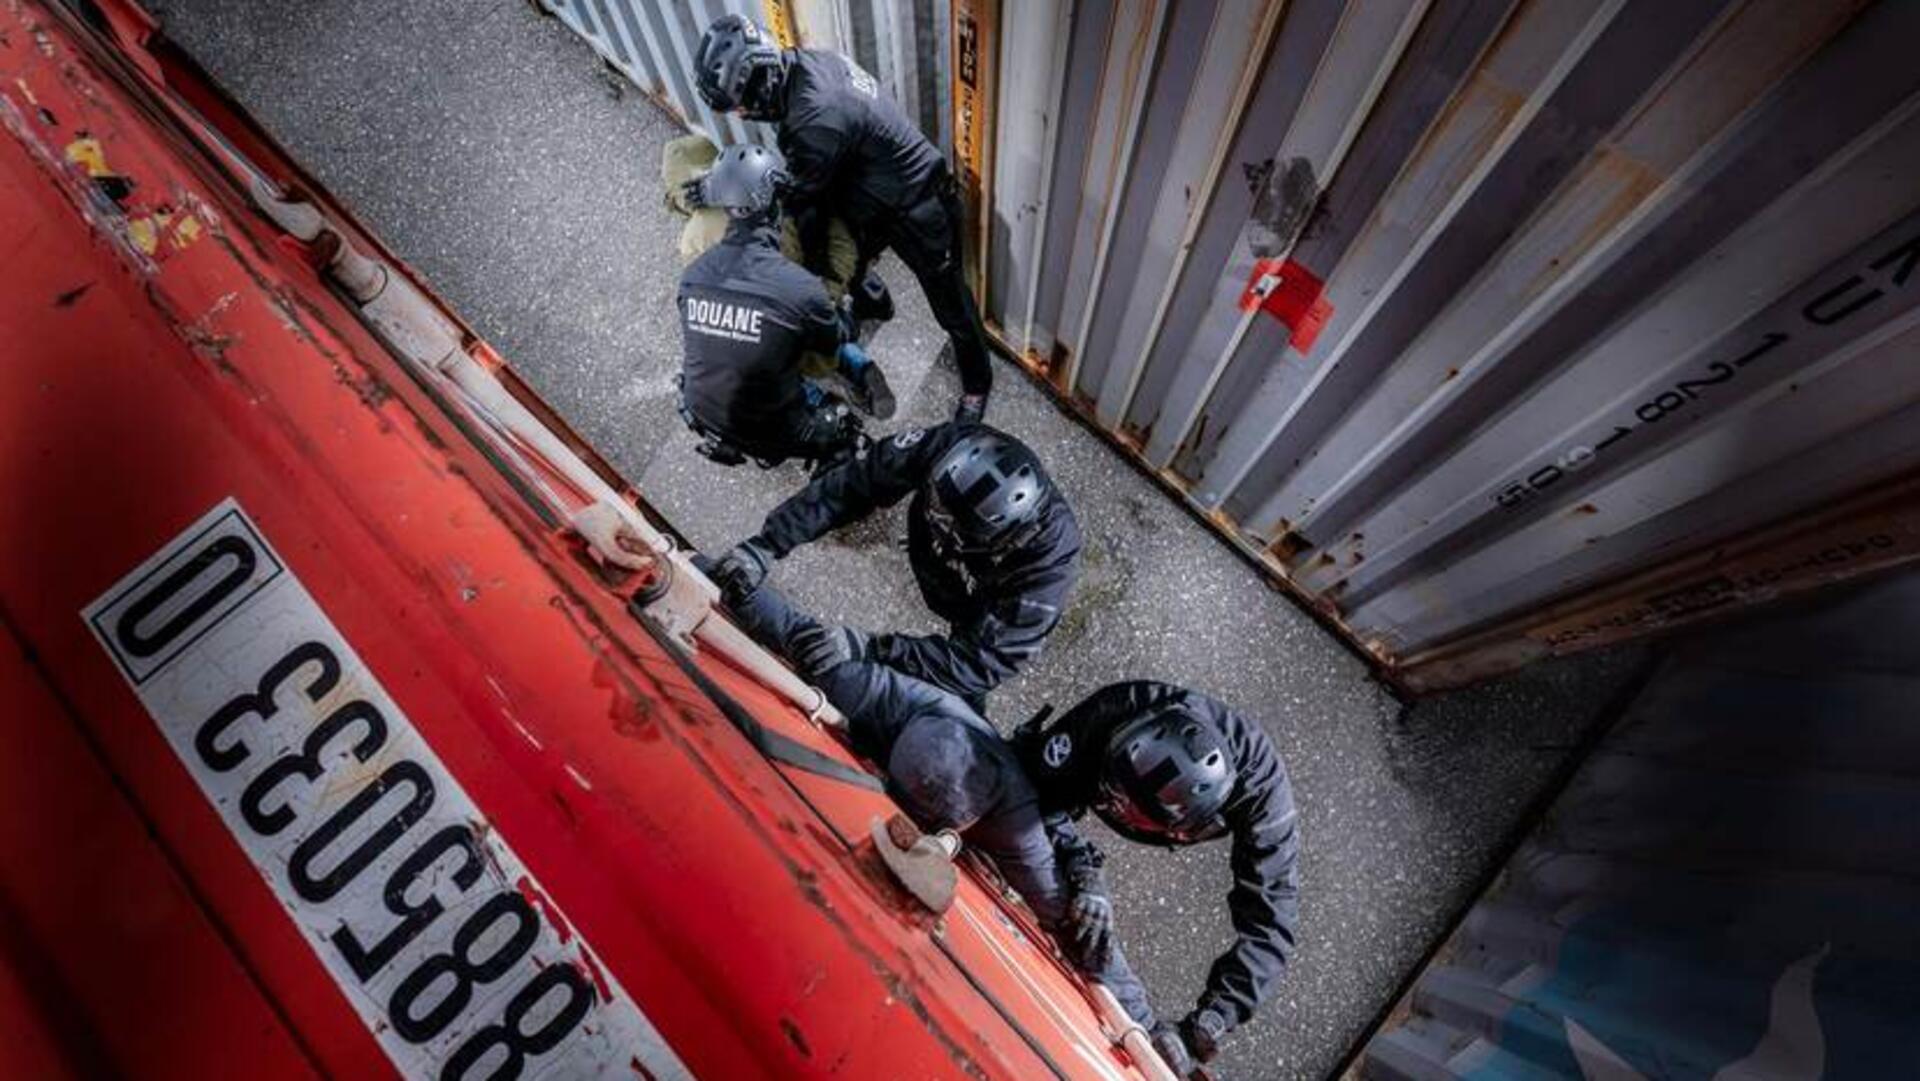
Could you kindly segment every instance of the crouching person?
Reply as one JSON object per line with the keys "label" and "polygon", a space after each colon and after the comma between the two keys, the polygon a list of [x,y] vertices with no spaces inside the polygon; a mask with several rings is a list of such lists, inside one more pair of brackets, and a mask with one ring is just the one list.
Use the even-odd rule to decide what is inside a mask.
{"label": "crouching person", "polygon": [[890,794],[924,830],[954,830],[968,846],[991,858],[1004,879],[1023,898],[1078,972],[1110,989],[1130,1017],[1151,1030],[1155,1020],[1144,989],[1114,939],[1098,858],[1063,816],[1044,821],[1036,793],[1010,745],[960,697],[883,664],[862,660],[861,632],[823,624],[795,608],[773,588],[762,586],[734,600],[731,611],[751,636],[795,664],[848,720],[848,736],[856,752],[883,767]]}
{"label": "crouching person", "polygon": [[1074,514],[1032,450],[1010,435],[980,423],[951,423],[900,432],[875,444],[861,459],[822,475],[770,512],[759,533],[734,546],[716,562],[714,579],[729,596],[755,588],[792,549],[909,499],[907,555],[922,597],[949,625],[949,633],[923,636],[891,634],[862,635],[863,659],[881,662],[960,696],[983,714],[988,692],[1035,660],[1060,619],[1077,575],[1082,539]]}
{"label": "crouching person", "polygon": [[1020,729],[1011,741],[1040,795],[1045,814],[1075,819],[1091,810],[1119,835],[1138,843],[1161,847],[1187,846],[1229,837],[1233,885],[1224,900],[1236,942],[1211,965],[1205,991],[1187,1016],[1154,1032],[1154,1045],[1179,1075],[1186,1076],[1197,1062],[1212,1060],[1228,1031],[1246,1022],[1271,995],[1294,954],[1299,913],[1297,812],[1286,767],[1268,735],[1256,722],[1209,696],[1173,684],[1144,680],[1115,683],[1093,693],[1048,725],[1043,714]]}
{"label": "crouching person", "polygon": [[781,253],[779,197],[786,171],[777,151],[746,145],[727,148],[696,186],[702,206],[725,210],[729,220],[723,237],[683,271],[678,298],[684,349],[681,389],[683,418],[703,440],[702,453],[729,465],[751,457],[771,464],[793,457],[825,464],[849,457],[861,440],[858,418],[804,377],[803,358],[810,353],[832,357],[862,401],[873,407],[883,398],[889,413],[892,399],[878,370],[856,343],[851,321],[832,303],[821,281]]}
{"label": "crouching person", "polygon": [[[838,217],[826,216],[821,258],[805,259],[799,229],[784,208],[777,221],[780,249],[787,259],[814,272],[843,321],[865,342],[871,327],[892,317],[892,303],[878,277],[870,271],[860,278],[859,251],[849,227]],[[668,141],[662,154],[662,183],[667,210],[686,219],[677,244],[683,268],[723,241],[732,219],[726,208],[706,205],[704,180],[721,155],[721,149],[703,135],[691,134]],[[803,352],[798,365],[803,378],[838,395],[855,408],[878,420],[890,419],[896,408],[895,400],[880,370],[861,374],[852,369],[865,359],[862,346],[844,352]]]}

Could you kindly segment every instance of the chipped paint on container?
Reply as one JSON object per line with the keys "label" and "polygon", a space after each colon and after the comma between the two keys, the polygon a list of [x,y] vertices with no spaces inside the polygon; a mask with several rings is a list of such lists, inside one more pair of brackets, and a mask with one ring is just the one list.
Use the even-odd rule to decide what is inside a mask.
{"label": "chipped paint on container", "polygon": [[[1815,550],[1848,543],[1861,520],[1833,508],[1880,502],[1920,465],[1920,371],[1911,366],[1920,308],[1920,76],[1901,49],[1920,32],[1920,9],[1899,2],[1439,0],[1368,4],[1127,0],[1116,4],[998,5],[996,126],[984,189],[985,313],[999,340],[1176,494],[1410,687],[1449,685],[1535,658],[1660,629],[1668,619],[1626,619],[1603,634],[1543,629],[1578,612],[1605,622],[1608,604],[1660,608],[1634,586],[1709,568],[1732,542],[1762,537]],[[1719,612],[1915,557],[1905,541],[1720,598]]]}

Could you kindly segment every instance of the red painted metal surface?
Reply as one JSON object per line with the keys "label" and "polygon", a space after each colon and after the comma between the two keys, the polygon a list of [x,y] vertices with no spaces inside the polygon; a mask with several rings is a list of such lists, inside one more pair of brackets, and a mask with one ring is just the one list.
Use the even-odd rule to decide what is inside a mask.
{"label": "red painted metal surface", "polygon": [[[1040,942],[1024,915],[975,875],[938,927],[887,880],[865,836],[871,816],[893,812],[885,797],[765,760],[624,606],[633,584],[603,577],[454,412],[415,381],[314,271],[315,257],[255,214],[187,102],[224,128],[223,141],[277,181],[299,185],[299,174],[174,61],[103,41],[56,9],[0,0],[0,249],[9,270],[0,297],[0,486],[9,508],[0,546],[0,729],[13,749],[0,765],[0,1075],[116,1073],[148,1077],[389,1075],[391,1061],[180,760],[78,613],[222,499],[235,498],[477,805],[567,921],[695,1076],[1007,1077],[1135,1075],[1103,1037],[1082,989]],[[702,675],[771,728],[848,763],[836,740],[723,659],[696,657]],[[117,11],[111,28],[138,35],[140,23]]]}

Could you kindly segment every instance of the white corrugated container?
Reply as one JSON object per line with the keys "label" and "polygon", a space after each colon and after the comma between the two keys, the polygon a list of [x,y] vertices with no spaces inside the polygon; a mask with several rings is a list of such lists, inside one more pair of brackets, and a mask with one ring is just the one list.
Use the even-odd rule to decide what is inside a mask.
{"label": "white corrugated container", "polygon": [[955,0],[1000,57],[992,159],[982,170],[985,307],[1000,339],[1206,518],[1413,687],[1437,686],[1911,559],[1920,551],[1920,516],[1909,480],[1920,461],[1920,71],[1906,53],[1920,34],[1920,6],[1796,0],[1610,0],[1120,1],[1067,4]]}
{"label": "white corrugated container", "polygon": [[840,50],[855,57],[935,140],[946,147],[949,0],[539,0],[540,5],[590,42],[605,59],[681,123],[723,143],[771,140],[766,128],[712,113],[694,92],[691,71],[700,36],[713,19],[728,13],[745,14],[767,28],[785,44]]}
{"label": "white corrugated container", "polygon": [[[972,264],[991,328],[1002,344],[1228,538],[1413,689],[1440,686],[1906,562],[1920,554],[1920,69],[1907,54],[1920,35],[1920,5],[1891,0],[855,0],[726,0],[817,45],[849,49],[944,138],[978,219]],[[684,85],[684,57],[720,0],[543,0],[692,125],[714,129]]]}

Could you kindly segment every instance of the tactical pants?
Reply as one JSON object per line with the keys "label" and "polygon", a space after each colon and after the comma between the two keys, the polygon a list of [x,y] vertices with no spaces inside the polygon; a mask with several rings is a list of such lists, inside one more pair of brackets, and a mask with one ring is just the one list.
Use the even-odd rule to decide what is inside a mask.
{"label": "tactical pants", "polygon": [[859,276],[884,247],[892,250],[916,277],[938,324],[949,335],[964,394],[987,394],[992,386],[992,374],[983,322],[964,274],[965,217],[953,179],[943,176],[935,192],[893,220],[877,226],[873,237],[863,239]]}

